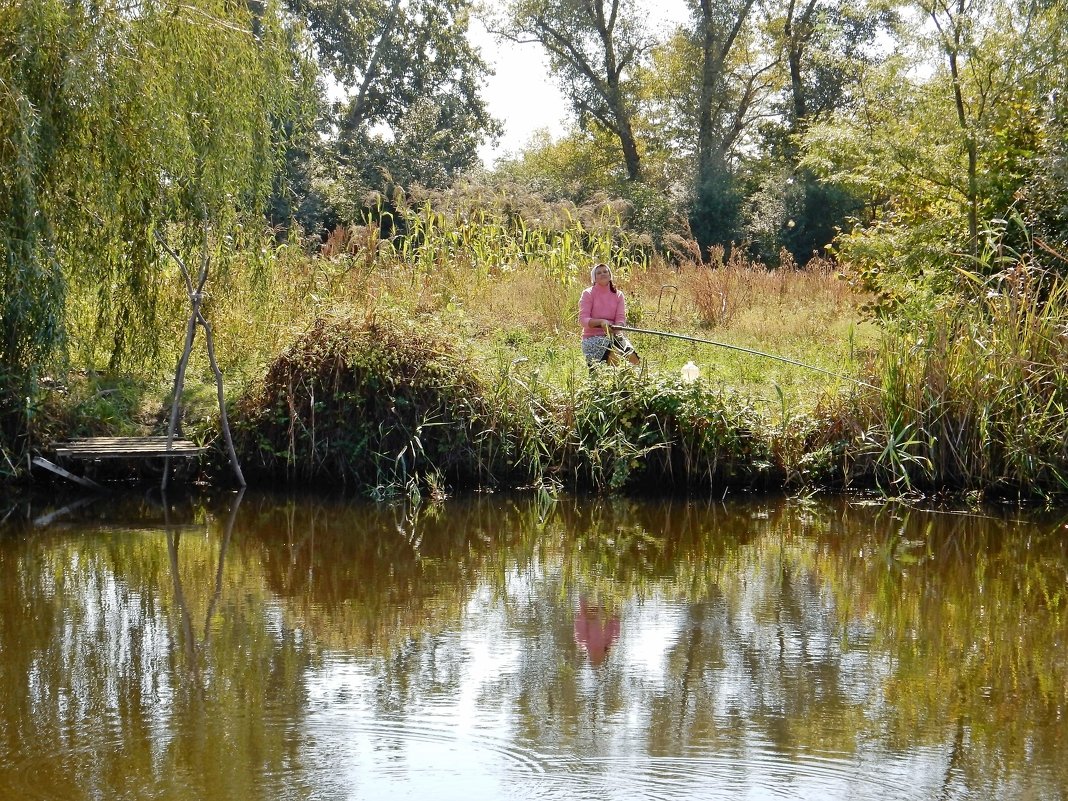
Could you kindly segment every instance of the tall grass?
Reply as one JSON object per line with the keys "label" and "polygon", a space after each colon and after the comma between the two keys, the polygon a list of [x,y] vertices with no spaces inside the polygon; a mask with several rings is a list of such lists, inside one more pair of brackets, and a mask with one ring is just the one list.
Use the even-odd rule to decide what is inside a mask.
{"label": "tall grass", "polygon": [[981,278],[979,273],[961,271],[967,288],[958,301],[933,312],[928,320],[900,322],[882,341],[872,374],[882,387],[881,395],[870,395],[854,419],[854,429],[859,432],[847,474],[894,491],[950,489],[1026,498],[1062,496],[1068,492],[1068,295],[1066,280],[1024,255],[1016,255],[990,278]]}
{"label": "tall grass", "polygon": [[[779,269],[771,270],[744,257],[737,248],[728,260],[715,262],[712,267],[684,262],[669,270],[659,262],[624,284],[639,312],[636,326],[685,334],[734,346],[779,355],[833,373],[855,376],[871,353],[880,334],[873,322],[863,319],[860,308],[866,299],[840,278],[837,267],[819,259],[799,270],[787,260]],[[676,372],[686,361],[693,361],[705,375],[722,385],[745,391],[781,422],[790,417],[810,413],[825,395],[847,388],[848,384],[823,373],[730,349],[639,335],[634,338],[652,368]]]}
{"label": "tall grass", "polygon": [[[577,301],[594,261],[609,260],[628,298],[631,322],[691,333],[705,332],[700,288],[730,275],[732,323],[715,329],[716,336],[764,346],[759,328],[785,321],[776,332],[780,345],[795,357],[806,343],[787,329],[810,316],[802,310],[820,307],[830,317],[841,284],[828,272],[770,271],[737,257],[718,267],[650,260],[646,244],[625,233],[613,207],[554,210],[553,225],[511,214],[456,208],[443,212],[425,204],[397,211],[395,220],[340,229],[311,254],[302,242],[247,239],[225,269],[215,269],[203,310],[212,324],[231,399],[241,397],[245,456],[278,479],[320,480],[326,477],[393,487],[400,479],[546,482],[605,488],[763,482],[772,462],[762,428],[762,404],[787,417],[789,378],[770,373],[766,364],[656,339],[638,341],[645,363],[638,374],[610,374],[592,383],[578,347]],[[372,415],[373,432],[359,446],[343,428],[363,426],[355,396],[377,370],[380,386],[392,386],[406,365],[382,356],[356,376],[351,369],[371,351],[347,351],[346,338],[366,343],[360,321],[380,322],[393,332],[397,322],[464,351],[467,377],[436,407],[396,394],[421,415],[398,423],[388,415]],[[159,426],[182,343],[188,303],[177,276],[163,277],[158,357],[142,367],[139,398],[131,398],[116,433],[129,433],[135,425]],[[212,378],[201,346],[193,351],[182,408],[186,434],[209,443],[216,434]],[[52,437],[83,431],[106,433],[104,420],[84,421],[74,407],[53,410]],[[707,377],[697,388],[680,386],[677,368],[690,359],[700,363]],[[71,361],[92,366],[104,358],[100,343],[87,343]],[[325,341],[332,342],[346,371],[315,363]],[[76,330],[89,330],[92,303],[71,303]],[[439,452],[426,445],[435,433],[455,430],[460,438]],[[841,366],[822,338],[818,362]],[[322,330],[323,320],[348,321],[329,333]],[[395,429],[409,432],[403,444],[388,433]],[[346,380],[350,388],[336,398],[330,394]],[[383,335],[386,342],[405,342],[404,336]],[[820,388],[805,384],[805,393],[815,397]],[[850,302],[838,313],[852,319]],[[446,417],[464,426],[438,424]],[[464,429],[477,417],[481,428]]]}
{"label": "tall grass", "polygon": [[[468,483],[550,483],[610,490],[745,485],[874,486],[889,494],[948,489],[1017,496],[1068,496],[1068,287],[1030,255],[992,249],[974,272],[961,271],[961,292],[924,316],[900,321],[880,332],[860,319],[861,298],[828,262],[770,270],[746,260],[739,249],[711,266],[651,258],[644,244],[627,236],[609,205],[601,211],[556,209],[552,225],[505,211],[421,204],[337,232],[314,253],[299,242],[247,244],[210,285],[204,311],[212,323],[232,398],[240,396],[245,454],[273,478],[318,481],[332,478],[374,487]],[[169,320],[158,332],[161,353],[141,377],[141,399],[125,389],[121,396],[94,378],[74,393],[70,381],[52,393],[43,432],[128,433],[136,420],[158,422],[182,341],[186,300],[176,279],[160,306]],[[777,354],[847,377],[843,379],[723,348],[635,334],[643,365],[637,370],[587,371],[578,346],[577,300],[593,261],[614,263],[632,324]],[[195,350],[183,413],[198,439],[214,437],[213,395],[196,387],[212,382],[203,352]],[[677,370],[687,361],[698,363],[704,377],[694,385],[682,385]],[[90,344],[70,354],[91,368],[102,351]],[[24,455],[6,447],[0,472],[15,472]],[[92,304],[73,299],[69,313],[90,315]],[[863,389],[851,377],[882,389]]]}
{"label": "tall grass", "polygon": [[[592,225],[565,208],[561,212],[563,219],[551,225],[489,207],[450,212],[438,211],[428,202],[391,211],[376,207],[369,212],[365,225],[337,229],[329,241],[327,252],[331,257],[350,256],[379,259],[418,273],[442,275],[450,283],[477,283],[492,276],[495,270],[534,264],[543,275],[565,284],[573,281],[576,262],[607,261],[621,277],[648,263],[648,251],[638,246],[638,239],[627,231],[612,204],[603,204]],[[385,227],[392,234],[382,235]]]}
{"label": "tall grass", "polygon": [[740,395],[718,391],[702,381],[687,386],[678,379],[607,367],[565,387],[556,387],[502,362],[495,371],[470,359],[470,348],[437,328],[383,315],[372,319],[322,318],[273,361],[263,378],[239,399],[234,421],[238,445],[249,473],[275,480],[358,484],[380,496],[424,491],[448,485],[545,484],[612,490],[766,484],[773,470],[760,417]]}

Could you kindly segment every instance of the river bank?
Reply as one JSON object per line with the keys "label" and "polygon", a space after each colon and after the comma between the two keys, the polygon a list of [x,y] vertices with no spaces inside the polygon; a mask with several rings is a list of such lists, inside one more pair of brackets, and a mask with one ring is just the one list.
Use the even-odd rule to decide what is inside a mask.
{"label": "river bank", "polygon": [[[963,414],[960,385],[945,385],[940,396],[932,395],[932,364],[959,350],[961,338],[944,337],[926,350],[884,347],[881,358],[899,357],[895,369],[884,368],[883,390],[874,374],[846,383],[803,414],[783,408],[777,420],[762,410],[754,396],[703,376],[689,382],[678,374],[633,367],[600,367],[561,388],[513,362],[494,372],[440,326],[381,316],[373,321],[324,316],[299,337],[231,405],[230,418],[241,469],[254,485],[346,488],[373,498],[439,496],[463,490],[529,487],[600,492],[720,495],[732,490],[791,492],[875,490],[886,496],[949,494],[981,499],[1053,502],[1062,497],[1068,457],[1055,432],[1066,424],[1047,400],[1048,420],[1027,443],[1011,441],[1021,422],[1010,415],[1017,407],[989,408],[987,416]],[[216,433],[195,477],[218,486],[232,482],[227,455]],[[1034,398],[1021,407],[1033,417]]]}
{"label": "river bank", "polygon": [[[716,266],[633,266],[620,285],[628,295],[628,322],[640,328],[680,331],[727,343],[733,348],[633,334],[643,358],[639,368],[586,370],[574,329],[575,280],[536,267],[467,276],[400,273],[382,265],[357,275],[318,259],[293,266],[302,280],[238,291],[210,305],[239,461],[253,484],[346,487],[376,497],[532,486],[598,491],[720,494],[731,487],[793,492],[873,489],[887,496],[948,493],[983,498],[1058,503],[1068,492],[1068,382],[1059,366],[1068,361],[1064,285],[1054,275],[1010,286],[1001,278],[982,281],[938,306],[876,325],[864,312],[865,299],[826,264],[776,272],[739,260]],[[13,414],[23,433],[3,444],[0,481],[25,481],[29,458],[69,436],[161,434],[167,430],[173,373],[160,363],[139,373],[75,371],[38,381],[31,402]],[[182,434],[207,449],[198,478],[218,484],[230,481],[228,459],[222,446],[214,379],[201,354],[194,350],[180,406]],[[701,376],[689,383],[679,370],[687,361],[697,364]],[[746,349],[787,356],[792,364],[765,358]]]}

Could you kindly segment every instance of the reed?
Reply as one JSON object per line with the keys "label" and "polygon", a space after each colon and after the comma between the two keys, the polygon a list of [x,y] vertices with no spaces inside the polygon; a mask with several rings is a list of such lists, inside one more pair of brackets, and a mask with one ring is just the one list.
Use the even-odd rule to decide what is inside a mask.
{"label": "reed", "polygon": [[604,490],[644,488],[664,491],[735,486],[765,486],[775,482],[765,422],[747,399],[735,393],[719,390],[703,380],[686,385],[676,376],[651,375],[633,369],[596,368],[561,413],[571,424],[567,434],[560,442],[557,463],[570,484]]}
{"label": "reed", "polygon": [[883,392],[858,405],[853,427],[861,433],[854,445],[851,465],[844,471],[854,483],[870,482],[886,490],[952,490],[1021,498],[1064,496],[1068,488],[1068,381],[1063,366],[1068,355],[1068,287],[1062,277],[1022,257],[988,279],[962,272],[969,288],[958,301],[935,311],[927,320],[901,323],[884,339],[874,364],[873,380],[881,384]]}
{"label": "reed", "polygon": [[[1061,368],[1068,355],[1068,287],[1033,256],[992,248],[973,272],[962,271],[958,296],[880,330],[860,317],[864,301],[827,261],[769,270],[744,258],[740,248],[711,266],[651,257],[645,244],[626,232],[613,205],[518,212],[502,198],[483,207],[453,199],[451,206],[422,201],[388,211],[382,205],[361,224],[340,229],[312,253],[305,242],[248,238],[229,266],[212,280],[204,309],[214,329],[249,471],[278,480],[353,483],[380,494],[440,492],[443,485],[528,484],[613,490],[721,488],[725,486],[874,487],[888,495],[945,490],[1045,498],[1068,495],[1068,382]],[[57,379],[29,404],[37,431],[53,436],[79,432],[118,433],[159,420],[182,339],[183,299],[179,281],[164,282],[169,322],[158,330],[159,354],[132,383],[140,394],[92,395],[105,387]],[[880,387],[877,392],[831,376],[716,347],[634,335],[644,361],[640,370],[587,370],[578,347],[577,298],[595,260],[611,261],[627,298],[630,323],[773,353]],[[215,436],[210,374],[202,353],[194,350],[183,408],[188,435],[208,443]],[[70,365],[95,367],[102,353],[95,343],[70,351]],[[71,331],[86,331],[93,304],[73,297]],[[26,454],[5,443],[0,473],[16,474]],[[689,386],[676,377],[686,361],[697,362],[703,378]]]}

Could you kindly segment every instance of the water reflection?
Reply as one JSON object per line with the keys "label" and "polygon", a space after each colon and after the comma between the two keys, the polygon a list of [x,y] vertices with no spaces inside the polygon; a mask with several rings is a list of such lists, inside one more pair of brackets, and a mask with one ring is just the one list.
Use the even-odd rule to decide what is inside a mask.
{"label": "water reflection", "polygon": [[619,636],[620,630],[619,615],[581,596],[575,617],[574,634],[576,641],[585,651],[592,666],[599,666],[604,662],[609,650]]}
{"label": "water reflection", "polygon": [[878,505],[760,501],[738,504],[479,498],[417,508],[251,495],[155,504],[143,500],[70,507],[55,502],[12,508],[0,533],[0,797],[59,798],[667,798],[700,797],[881,798],[1066,797],[1068,785],[1063,746],[1068,730],[1068,547],[1062,520],[938,514]]}

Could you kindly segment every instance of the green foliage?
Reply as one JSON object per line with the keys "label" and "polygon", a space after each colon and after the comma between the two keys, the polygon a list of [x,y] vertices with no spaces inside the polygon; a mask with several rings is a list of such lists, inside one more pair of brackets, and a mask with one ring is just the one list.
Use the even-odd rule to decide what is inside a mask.
{"label": "green foliage", "polygon": [[1063,367],[1068,357],[1064,332],[1068,323],[1068,284],[1054,272],[1040,268],[1032,252],[1019,253],[1000,245],[1004,240],[994,239],[975,271],[961,271],[970,288],[959,301],[925,317],[896,323],[882,346],[871,383],[882,384],[882,393],[855,404],[854,429],[859,435],[859,447],[845,458],[854,460],[845,470],[858,482],[874,482],[883,488],[971,490],[995,495],[1034,498],[1063,496],[1068,490],[1068,384]]}
{"label": "green foliage", "polygon": [[599,129],[573,130],[554,140],[547,129],[535,132],[520,152],[498,160],[493,175],[499,180],[515,183],[551,201],[566,200],[579,205],[586,203],[595,195],[602,192],[616,192],[625,181],[625,172],[622,168],[617,143]]}
{"label": "green foliage", "polygon": [[[797,264],[804,265],[814,256],[828,255],[837,236],[850,228],[850,221],[862,212],[861,199],[842,187],[818,182],[811,174],[804,171],[786,193],[786,211],[788,216],[781,239],[782,246],[788,250]],[[774,259],[768,254],[767,263],[774,263]]]}
{"label": "green foliage", "polygon": [[694,182],[696,165],[697,99],[700,91],[700,53],[687,25],[680,25],[663,40],[655,42],[640,65],[636,77],[640,112],[635,121],[635,129],[643,146],[643,169],[647,183],[667,191],[674,187],[691,187]]}
{"label": "green foliage", "polygon": [[140,430],[141,405],[149,388],[143,383],[125,375],[89,373],[71,375],[62,383],[53,380],[47,381],[47,392],[38,408],[34,410],[34,435],[43,442],[52,442],[74,437],[136,435]]}
{"label": "green foliage", "polygon": [[533,38],[543,46],[549,57],[550,69],[564,88],[582,128],[592,127],[612,136],[618,143],[618,150],[628,180],[639,181],[643,178],[640,152],[635,136],[636,88],[633,76],[648,44],[637,5],[631,0],[512,0],[506,5],[505,20],[500,27],[506,38],[516,43]]}
{"label": "green foliage", "polygon": [[569,481],[603,490],[635,489],[639,487],[668,489],[721,487],[728,485],[764,485],[771,475],[770,452],[762,420],[749,402],[728,390],[717,390],[704,380],[687,385],[674,375],[652,375],[628,368],[597,367],[566,408],[565,416],[573,430],[564,441],[560,455],[560,467]]}
{"label": "green foliage", "polygon": [[734,175],[727,169],[718,169],[707,173],[699,184],[690,214],[690,227],[696,240],[705,247],[720,245],[727,247],[742,240],[742,196],[739,184]]}
{"label": "green foliage", "polygon": [[[0,176],[14,191],[0,195],[3,330],[0,371],[21,381],[48,362],[62,342],[69,298],[76,298],[94,319],[95,335],[108,338],[104,350],[113,366],[153,356],[158,346],[158,305],[164,283],[173,278],[160,263],[152,232],[172,224],[179,236],[189,224],[197,237],[203,223],[227,232],[245,215],[258,214],[269,191],[281,148],[276,121],[293,115],[299,87],[291,80],[294,64],[285,27],[274,4],[252,8],[216,0],[180,4],[139,3],[135,15],[121,2],[86,5],[43,0],[4,5],[0,18]],[[0,413],[9,428],[14,401],[5,398]]]}
{"label": "green foliage", "polygon": [[782,41],[791,78],[783,87],[781,100],[790,133],[797,133],[811,123],[856,105],[856,89],[864,71],[878,62],[878,50],[872,43],[892,31],[900,13],[891,3],[851,3],[843,0],[788,5],[787,14],[782,17],[773,17],[769,26],[773,37]]}
{"label": "green foliage", "polygon": [[51,101],[50,93],[61,85],[67,70],[66,53],[80,45],[81,32],[65,24],[61,4],[32,3],[21,6],[6,3],[0,10],[0,187],[0,347],[0,444],[11,446],[21,427],[20,412],[26,393],[31,390],[33,374],[43,359],[49,356],[62,334],[62,306],[65,288],[60,266],[50,245],[51,225],[42,205],[47,202],[46,191],[40,185],[40,173],[51,173],[60,156],[62,129],[69,125],[73,110]]}
{"label": "green foliage", "polygon": [[1052,6],[1018,7],[1008,3],[976,4],[951,8],[918,4],[912,10],[933,23],[931,40],[923,40],[926,69],[918,79],[914,61],[898,56],[867,72],[860,86],[860,106],[810,127],[804,134],[803,167],[865,199],[871,210],[858,227],[839,239],[838,254],[853,266],[866,287],[881,294],[881,311],[892,312],[907,302],[906,314],[933,300],[958,288],[955,270],[960,254],[977,255],[983,226],[1016,211],[1031,216],[1021,205],[1043,141],[1042,98],[1063,83],[1059,62],[1052,54],[1063,34],[1063,13]]}
{"label": "green foliage", "polygon": [[822,183],[809,173],[803,171],[797,174],[787,172],[766,174],[758,189],[747,194],[744,212],[744,236],[755,258],[771,266],[780,266],[780,255],[784,248],[795,265],[805,265],[810,259],[827,255],[840,230],[849,228],[847,220],[861,211],[858,198],[842,187]]}
{"label": "green foliage", "polygon": [[1064,80],[1065,86],[1050,95],[1040,125],[1040,134],[1033,161],[1034,171],[1027,176],[1023,192],[1023,212],[1036,236],[1064,255],[1068,253],[1068,201],[1065,190],[1068,185],[1068,75]]}
{"label": "green foliage", "polygon": [[498,161],[492,178],[527,188],[526,194],[535,193],[549,201],[571,203],[581,207],[602,201],[607,197],[617,198],[627,204],[620,214],[621,221],[627,230],[645,239],[658,250],[663,250],[665,241],[672,236],[689,235],[685,220],[678,210],[678,203],[660,183],[651,180],[639,182],[629,181],[620,166],[618,145],[602,132],[594,129],[572,132],[554,141],[545,130],[536,134],[519,155]]}
{"label": "green foliage", "polygon": [[[304,210],[303,224],[312,231],[332,228],[339,217],[349,222],[357,218],[345,215],[369,190],[392,192],[392,186],[442,188],[478,164],[477,148],[485,140],[500,133],[500,124],[490,117],[479,90],[489,68],[467,38],[470,7],[468,0],[373,0],[357,3],[346,0],[286,0],[289,8],[307,23],[324,70],[332,73],[344,95],[330,107],[324,99],[318,137],[306,143],[306,162],[294,164],[294,179],[310,189],[317,202]],[[313,210],[320,217],[308,219]]]}

